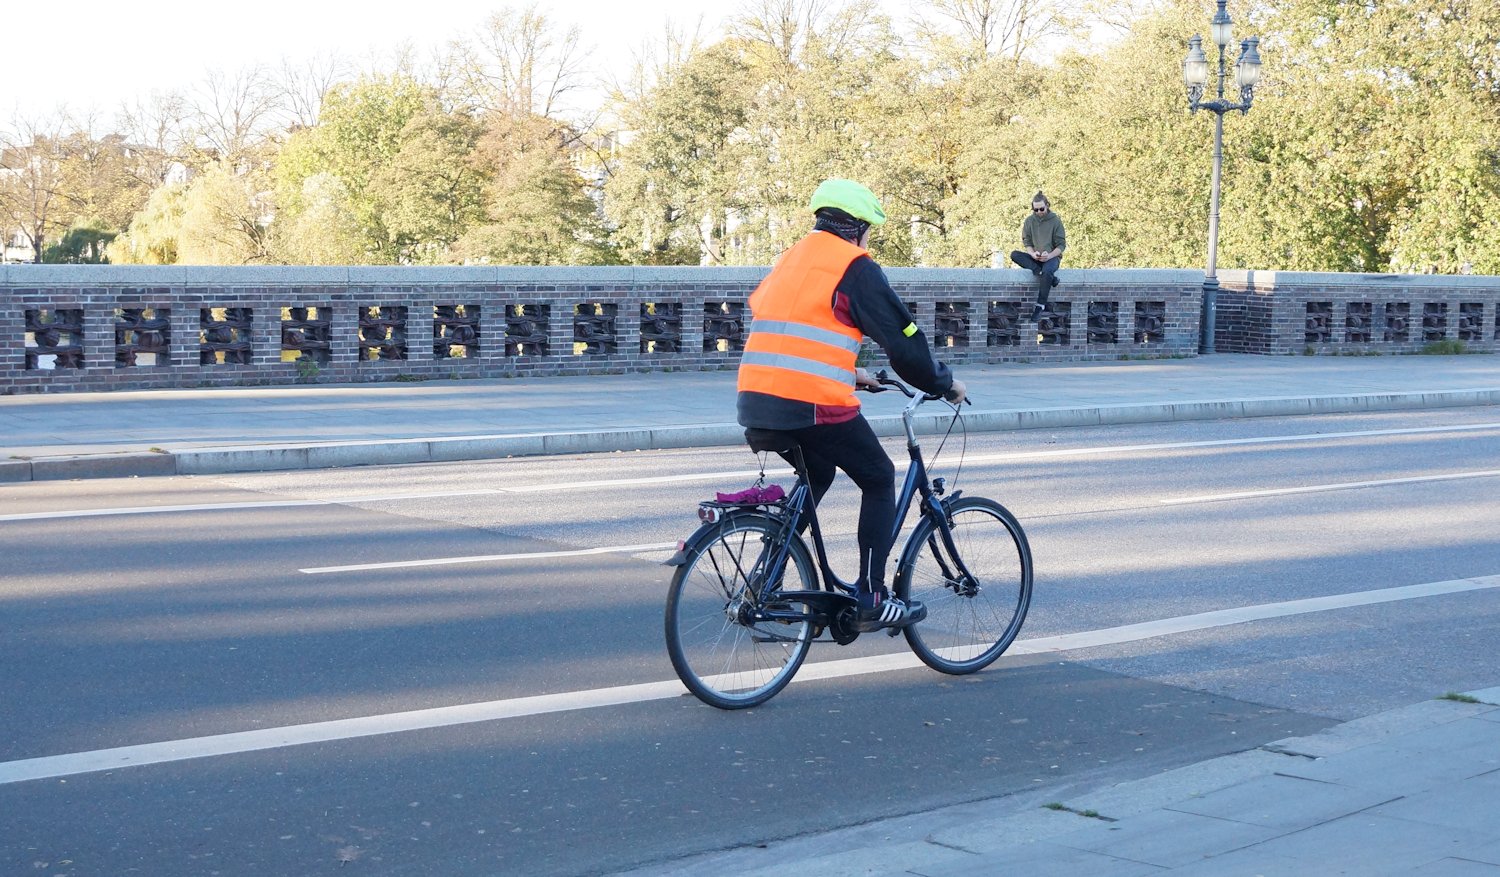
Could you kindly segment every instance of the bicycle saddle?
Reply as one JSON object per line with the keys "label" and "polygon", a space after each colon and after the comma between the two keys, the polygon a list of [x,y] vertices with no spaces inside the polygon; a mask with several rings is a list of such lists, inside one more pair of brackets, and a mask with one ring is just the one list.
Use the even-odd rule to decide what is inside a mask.
{"label": "bicycle saddle", "polygon": [[752,451],[759,453],[764,452],[789,452],[798,446],[798,442],[790,432],[751,427],[745,430],[745,437]]}

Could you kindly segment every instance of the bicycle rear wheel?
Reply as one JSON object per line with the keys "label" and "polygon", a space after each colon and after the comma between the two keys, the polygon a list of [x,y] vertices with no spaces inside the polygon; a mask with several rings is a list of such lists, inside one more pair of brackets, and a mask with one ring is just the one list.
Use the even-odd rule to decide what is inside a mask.
{"label": "bicycle rear wheel", "polygon": [[[690,552],[671,580],[665,614],[665,635],[671,662],[680,679],[701,701],[722,709],[739,709],[763,704],[788,684],[804,660],[816,631],[806,604],[775,604],[783,616],[802,616],[771,621],[754,619],[749,585],[759,586],[767,557],[782,524],[769,516],[740,514],[724,518],[710,537]],[[812,558],[801,539],[790,536],[788,557],[778,589],[789,591],[817,589],[818,583]]]}
{"label": "bicycle rear wheel", "polygon": [[977,497],[962,497],[949,505],[953,543],[974,580],[966,580],[945,547],[935,522],[927,516],[920,520],[905,546],[895,579],[895,593],[900,599],[921,601],[928,608],[925,620],[904,629],[907,642],[920,659],[935,670],[956,675],[975,672],[989,665],[1008,649],[1022,628],[1032,593],[1032,557],[1025,535],[1017,519],[997,502]]}

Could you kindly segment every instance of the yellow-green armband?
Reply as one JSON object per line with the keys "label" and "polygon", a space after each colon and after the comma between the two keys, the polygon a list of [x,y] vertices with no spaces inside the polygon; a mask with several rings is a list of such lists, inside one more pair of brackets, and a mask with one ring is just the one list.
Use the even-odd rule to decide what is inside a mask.
{"label": "yellow-green armband", "polygon": [[902,330],[904,337],[910,337],[917,333],[918,329],[915,323],[910,323]]}

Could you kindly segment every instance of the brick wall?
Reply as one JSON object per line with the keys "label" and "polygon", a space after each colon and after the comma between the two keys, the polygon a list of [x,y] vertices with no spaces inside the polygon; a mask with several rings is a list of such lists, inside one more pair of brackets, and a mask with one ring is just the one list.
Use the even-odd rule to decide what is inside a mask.
{"label": "brick wall", "polygon": [[1495,352],[1500,334],[1500,276],[1470,276],[1393,275],[1232,271],[1219,273],[1221,286],[1216,305],[1216,346],[1219,351],[1264,354],[1307,354],[1416,353],[1440,342],[1461,342],[1466,351]]}
{"label": "brick wall", "polygon": [[[496,377],[730,368],[737,364],[749,321],[746,298],[766,272],[764,268],[581,268],[169,267],[0,265],[0,393]],[[1049,300],[1055,313],[1038,324],[1023,320],[1035,293],[1033,276],[1021,270],[891,269],[888,276],[946,362],[1047,361],[1190,355],[1196,353],[1201,275],[1192,271],[1064,271]]]}

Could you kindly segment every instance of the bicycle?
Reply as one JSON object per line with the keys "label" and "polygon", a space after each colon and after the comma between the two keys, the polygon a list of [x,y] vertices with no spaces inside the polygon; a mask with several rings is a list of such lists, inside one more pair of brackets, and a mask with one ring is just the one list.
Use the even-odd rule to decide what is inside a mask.
{"label": "bicycle", "polygon": [[[814,642],[826,632],[833,642],[846,646],[858,638],[855,586],[839,579],[830,566],[800,446],[783,432],[751,431],[752,452],[789,454],[798,478],[790,493],[781,496],[778,488],[743,501],[706,501],[699,504],[700,526],[666,563],[677,568],[670,583],[665,612],[665,639],[674,671],[691,692],[706,703],[725,710],[760,706],[790,683]],[[919,517],[899,555],[893,582],[894,596],[927,605],[927,618],[909,626],[885,630],[891,637],[902,631],[912,651],[929,667],[954,676],[976,672],[990,665],[1013,643],[1025,619],[1032,592],[1032,559],[1025,533],[1014,515],[994,500],[945,492],[944,478],[931,479],[913,428],[913,414],[921,405],[941,397],[916,392],[880,371],[873,393],[897,388],[911,399],[901,412],[910,462],[897,502],[896,537],[919,496]],[[799,532],[804,523],[812,538],[812,552]]]}

